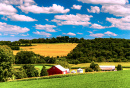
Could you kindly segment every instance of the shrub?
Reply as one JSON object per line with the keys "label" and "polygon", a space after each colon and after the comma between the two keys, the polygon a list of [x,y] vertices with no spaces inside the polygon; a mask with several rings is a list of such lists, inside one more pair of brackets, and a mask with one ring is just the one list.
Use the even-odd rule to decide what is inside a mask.
{"label": "shrub", "polygon": [[122,70],[123,70],[122,65],[118,64],[117,69],[117,71]]}
{"label": "shrub", "polygon": [[20,50],[20,47],[18,46],[11,46],[9,47],[13,50]]}
{"label": "shrub", "polygon": [[93,72],[93,69],[89,67],[87,67],[86,69],[85,67],[85,72]]}
{"label": "shrub", "polygon": [[48,74],[48,73],[44,65],[43,66],[43,67],[41,71],[40,76],[47,76]]}
{"label": "shrub", "polygon": [[35,69],[33,65],[23,65],[23,69],[24,69],[28,77],[38,77],[39,75],[39,74],[38,70]]}

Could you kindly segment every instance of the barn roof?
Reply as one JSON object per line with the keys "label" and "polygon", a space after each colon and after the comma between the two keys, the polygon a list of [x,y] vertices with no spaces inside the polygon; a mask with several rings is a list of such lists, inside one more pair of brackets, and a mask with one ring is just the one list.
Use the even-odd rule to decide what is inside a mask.
{"label": "barn roof", "polygon": [[65,68],[60,65],[55,65],[55,68],[56,66],[59,70],[63,71],[67,70]]}

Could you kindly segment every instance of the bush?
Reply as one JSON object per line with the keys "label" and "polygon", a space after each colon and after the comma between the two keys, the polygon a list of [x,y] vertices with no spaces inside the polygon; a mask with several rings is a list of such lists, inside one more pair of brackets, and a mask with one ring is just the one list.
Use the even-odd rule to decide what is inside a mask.
{"label": "bush", "polygon": [[86,69],[85,67],[85,72],[93,72],[93,69],[88,67]]}
{"label": "bush", "polygon": [[48,73],[44,65],[43,66],[43,67],[41,71],[40,76],[47,76],[48,74]]}
{"label": "bush", "polygon": [[23,65],[23,69],[24,69],[28,77],[38,77],[39,75],[39,74],[38,70],[35,69],[33,65]]}
{"label": "bush", "polygon": [[18,46],[11,46],[9,47],[13,50],[20,50],[20,47]]}
{"label": "bush", "polygon": [[117,71],[122,70],[123,70],[122,65],[118,64],[117,69]]}
{"label": "bush", "polygon": [[95,64],[93,60],[90,65],[90,69],[91,68],[95,71],[101,71],[101,70],[98,64]]}

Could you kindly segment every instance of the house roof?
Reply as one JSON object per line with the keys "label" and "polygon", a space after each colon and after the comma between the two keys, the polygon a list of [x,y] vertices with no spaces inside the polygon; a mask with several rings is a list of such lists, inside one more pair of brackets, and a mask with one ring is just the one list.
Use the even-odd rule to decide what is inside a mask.
{"label": "house roof", "polygon": [[106,68],[104,69],[109,68],[115,69],[115,66],[100,66],[102,65],[98,66],[102,69]]}
{"label": "house roof", "polygon": [[63,71],[67,70],[65,68],[60,65],[55,65],[55,68],[56,66],[59,70]]}

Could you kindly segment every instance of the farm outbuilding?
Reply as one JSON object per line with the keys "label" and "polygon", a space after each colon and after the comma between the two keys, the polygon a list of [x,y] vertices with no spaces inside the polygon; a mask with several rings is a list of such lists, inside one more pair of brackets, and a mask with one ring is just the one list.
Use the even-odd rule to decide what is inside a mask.
{"label": "farm outbuilding", "polygon": [[79,68],[78,70],[77,68],[77,73],[83,73],[83,69]]}
{"label": "farm outbuilding", "polygon": [[54,66],[47,70],[47,71],[49,75],[60,74],[67,74],[67,70],[63,67],[60,65],[56,65]]}
{"label": "farm outbuilding", "polygon": [[115,70],[115,66],[99,66],[102,71],[114,71]]}

